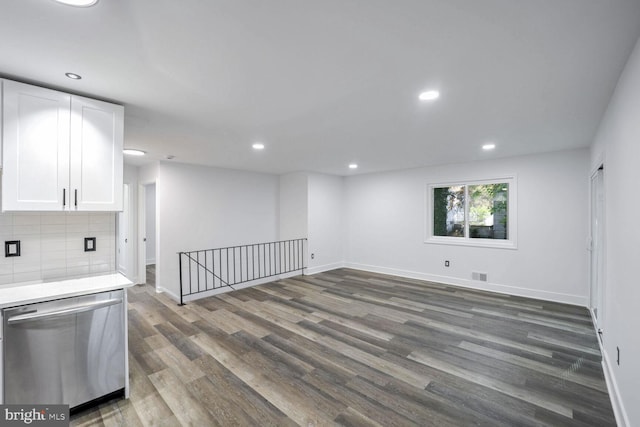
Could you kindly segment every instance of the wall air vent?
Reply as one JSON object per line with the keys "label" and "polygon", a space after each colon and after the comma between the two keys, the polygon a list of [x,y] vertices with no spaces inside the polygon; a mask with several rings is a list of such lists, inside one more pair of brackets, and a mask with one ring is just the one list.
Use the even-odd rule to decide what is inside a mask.
{"label": "wall air vent", "polygon": [[472,272],[472,280],[476,281],[487,282],[488,280],[488,275],[487,273],[477,272]]}

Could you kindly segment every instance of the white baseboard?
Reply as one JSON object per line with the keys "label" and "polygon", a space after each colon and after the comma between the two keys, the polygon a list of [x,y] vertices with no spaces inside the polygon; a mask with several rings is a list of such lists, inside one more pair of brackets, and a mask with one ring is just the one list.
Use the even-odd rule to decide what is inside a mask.
{"label": "white baseboard", "polygon": [[180,300],[179,296],[173,292],[161,287],[156,286],[156,292],[159,293],[164,293],[168,295],[169,297],[177,302],[181,301]]}
{"label": "white baseboard", "polygon": [[631,427],[627,413],[622,400],[609,357],[598,333],[593,309],[590,310],[593,326],[598,338],[599,347],[602,355],[602,362],[601,362],[609,395],[617,425],[620,427]]}
{"label": "white baseboard", "polygon": [[631,427],[626,410],[623,403],[621,396],[608,354],[601,344],[601,351],[603,358],[602,363],[605,379],[617,424],[620,427]]}
{"label": "white baseboard", "polygon": [[334,263],[317,266],[305,269],[305,275],[312,275],[336,269],[345,267],[345,263],[343,262],[336,262],[338,263]]}
{"label": "white baseboard", "polygon": [[586,307],[588,304],[588,298],[580,296],[532,289],[463,279],[455,277],[436,275],[385,267],[381,267],[363,264],[346,262],[343,267],[366,271],[434,282],[474,289],[544,300]]}

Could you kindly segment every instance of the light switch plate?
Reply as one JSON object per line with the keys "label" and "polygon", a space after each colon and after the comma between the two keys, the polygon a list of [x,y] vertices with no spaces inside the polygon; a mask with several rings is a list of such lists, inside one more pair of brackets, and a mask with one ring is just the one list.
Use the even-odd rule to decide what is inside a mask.
{"label": "light switch plate", "polygon": [[20,255],[20,242],[21,241],[18,240],[14,241],[5,241],[5,257],[19,257]]}

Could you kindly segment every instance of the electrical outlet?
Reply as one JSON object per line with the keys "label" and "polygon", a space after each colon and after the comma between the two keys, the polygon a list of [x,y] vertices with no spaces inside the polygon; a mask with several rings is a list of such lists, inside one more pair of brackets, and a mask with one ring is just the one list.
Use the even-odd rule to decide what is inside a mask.
{"label": "electrical outlet", "polygon": [[310,255],[311,259],[313,259],[315,258],[315,254],[313,253],[311,253],[311,257]]}
{"label": "electrical outlet", "polygon": [[445,267],[449,267],[450,266],[450,262],[449,260],[445,260]]}
{"label": "electrical outlet", "polygon": [[94,237],[85,237],[84,240],[84,252],[91,252],[96,251],[96,238]]}
{"label": "electrical outlet", "polygon": [[14,240],[16,241],[5,241],[5,257],[19,257],[21,254],[20,245],[20,241],[18,240]]}

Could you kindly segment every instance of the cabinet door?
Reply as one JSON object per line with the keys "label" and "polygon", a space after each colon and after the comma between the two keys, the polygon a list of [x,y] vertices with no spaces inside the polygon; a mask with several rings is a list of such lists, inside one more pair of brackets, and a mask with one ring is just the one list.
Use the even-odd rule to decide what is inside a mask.
{"label": "cabinet door", "polygon": [[52,90],[10,81],[3,80],[3,126],[2,131],[3,143],[2,210],[18,210],[22,211],[35,210],[63,210],[69,202],[69,153],[70,95]]}
{"label": "cabinet door", "polygon": [[124,108],[120,106],[104,102],[81,97],[73,96],[71,102],[70,186],[71,190],[71,209],[86,211],[115,211],[122,210],[123,171],[123,134]]}

